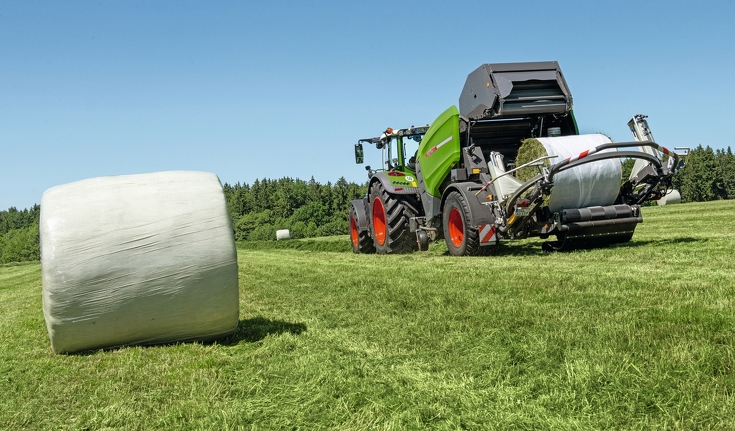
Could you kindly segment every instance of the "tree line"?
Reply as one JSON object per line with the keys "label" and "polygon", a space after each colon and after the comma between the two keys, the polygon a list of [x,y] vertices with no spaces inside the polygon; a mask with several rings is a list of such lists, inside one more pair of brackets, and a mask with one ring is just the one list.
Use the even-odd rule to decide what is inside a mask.
{"label": "tree line", "polygon": [[344,234],[348,233],[348,217],[350,201],[364,196],[367,192],[367,185],[348,182],[342,177],[334,184],[327,182],[326,186],[315,181],[313,177],[307,182],[302,180],[286,177],[276,180],[264,179],[255,181],[252,185],[238,183],[234,185],[224,184],[224,191],[233,225],[236,240],[275,240],[277,229],[289,229],[291,238],[303,238]]}
{"label": "tree line", "polygon": [[691,150],[686,158],[686,166],[672,179],[673,187],[681,192],[682,202],[697,202],[726,199],[735,199],[735,156],[729,146],[726,150],[719,149],[714,150],[708,146],[704,148],[700,145]]}
{"label": "tree line", "polygon": [[[320,184],[312,178],[308,181],[286,177],[277,180],[268,179],[256,180],[252,185],[245,183],[232,185],[225,183],[223,188],[236,240],[275,240],[277,229],[289,229],[291,238],[303,238],[346,234],[348,230],[349,201],[365,196],[368,185],[348,182],[342,177],[335,183]],[[19,210],[15,206],[0,212],[0,264],[40,259],[39,230],[40,206],[35,204],[31,209]]]}
{"label": "tree line", "polygon": [[[224,184],[223,188],[236,240],[275,240],[275,232],[280,229],[289,229],[292,238],[303,238],[344,234],[348,232],[349,201],[364,197],[367,192],[367,184],[357,184],[341,178],[335,183],[320,184],[312,178],[308,181],[285,177],[280,179],[267,179],[257,180],[252,184]],[[717,150],[699,145],[690,151],[686,159],[688,164],[673,178],[673,187],[681,192],[682,202],[697,202],[724,199],[735,199],[735,156],[730,148]],[[40,259],[39,236],[40,205],[35,205],[29,209],[19,210],[14,207],[0,213],[0,264]],[[629,174],[632,163],[627,161],[623,164]]]}
{"label": "tree line", "polygon": [[0,211],[0,264],[12,262],[19,262],[36,260],[40,260],[39,231],[40,206],[37,204],[30,209],[19,210],[15,207],[11,207],[5,211]]}

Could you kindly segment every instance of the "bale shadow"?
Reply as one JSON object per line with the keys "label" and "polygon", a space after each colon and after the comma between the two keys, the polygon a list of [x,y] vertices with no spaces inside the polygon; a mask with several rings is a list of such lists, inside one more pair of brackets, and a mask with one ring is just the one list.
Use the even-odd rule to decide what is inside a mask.
{"label": "bale shadow", "polygon": [[235,345],[241,342],[246,342],[250,343],[259,341],[270,335],[278,335],[288,333],[295,335],[299,335],[307,330],[305,323],[293,323],[276,320],[272,320],[261,317],[256,317],[251,319],[241,319],[234,333],[228,336],[215,341],[217,344],[226,345]]}
{"label": "bale shadow", "polygon": [[306,331],[307,327],[302,323],[292,323],[281,321],[276,321],[260,317],[249,319],[240,319],[234,333],[224,337],[204,340],[200,339],[186,340],[158,343],[133,343],[85,350],[73,352],[68,352],[60,353],[60,355],[75,356],[91,356],[103,352],[113,352],[122,350],[126,348],[138,347],[145,349],[149,348],[173,346],[184,344],[193,344],[233,346],[245,341],[249,343],[260,341],[269,335],[279,335],[285,333],[289,333],[294,335],[298,335]]}

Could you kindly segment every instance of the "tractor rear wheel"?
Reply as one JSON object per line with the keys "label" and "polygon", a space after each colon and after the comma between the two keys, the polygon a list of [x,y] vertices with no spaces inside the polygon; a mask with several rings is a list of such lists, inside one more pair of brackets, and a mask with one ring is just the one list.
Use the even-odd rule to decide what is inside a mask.
{"label": "tractor rear wheel", "polygon": [[469,205],[461,194],[455,191],[450,193],[445,202],[442,216],[445,241],[450,254],[456,256],[472,256],[481,254],[482,250],[478,230],[472,227]]}
{"label": "tractor rear wheel", "polygon": [[357,211],[354,205],[351,205],[350,210],[350,238],[352,245],[353,252],[359,254],[366,254],[375,253],[375,247],[372,239],[367,231],[360,231],[357,221]]}
{"label": "tractor rear wheel", "polygon": [[373,235],[374,247],[378,254],[403,253],[415,251],[418,247],[415,237],[409,230],[409,218],[417,216],[418,200],[407,195],[396,195],[388,193],[379,182],[375,182],[370,188],[369,198],[370,202],[370,217]]}

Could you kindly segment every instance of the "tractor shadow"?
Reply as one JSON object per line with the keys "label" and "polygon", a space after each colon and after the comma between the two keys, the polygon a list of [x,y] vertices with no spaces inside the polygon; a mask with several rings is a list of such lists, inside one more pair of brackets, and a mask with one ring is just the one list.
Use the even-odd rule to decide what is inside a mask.
{"label": "tractor shadow", "polygon": [[252,343],[262,340],[270,335],[278,335],[286,333],[295,335],[299,335],[307,330],[305,323],[293,323],[276,320],[272,320],[261,317],[256,317],[251,319],[241,319],[234,333],[226,337],[216,340],[215,343],[228,346],[235,345],[244,342]]}
{"label": "tractor shadow", "polygon": [[[541,242],[523,243],[514,243],[510,241],[493,246],[488,246],[481,249],[482,253],[474,257],[510,256],[540,256],[548,253],[542,250]],[[448,250],[441,254],[444,256],[451,256]]]}

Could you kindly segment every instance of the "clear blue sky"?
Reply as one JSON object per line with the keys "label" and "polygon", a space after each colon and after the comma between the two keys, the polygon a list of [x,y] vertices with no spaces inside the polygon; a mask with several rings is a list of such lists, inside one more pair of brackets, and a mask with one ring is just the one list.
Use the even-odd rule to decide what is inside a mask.
{"label": "clear blue sky", "polygon": [[377,135],[386,128],[429,123],[448,106],[456,104],[467,74],[484,63],[559,60],[574,98],[575,113],[582,133],[604,132],[616,140],[631,140],[626,123],[634,113],[647,114],[656,140],[667,147],[709,145],[715,148],[735,147],[732,136],[735,90],[735,1],[441,1],[378,2],[186,1],[0,1],[0,209],[31,207],[49,187],[90,177],[172,170],[199,170],[217,173],[223,182],[252,182],[256,179],[289,177],[333,182],[342,177],[359,183],[367,180],[363,167],[354,164],[353,145],[358,139]]}

